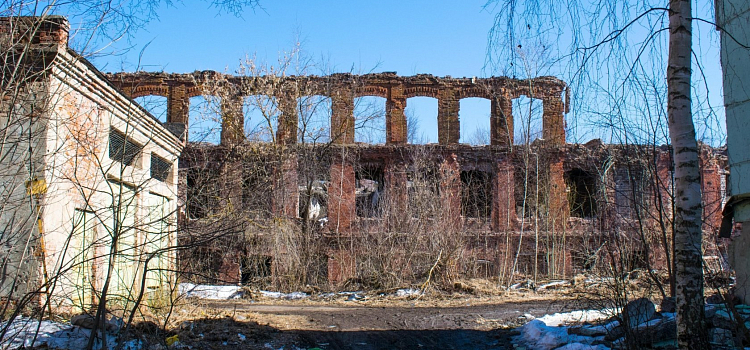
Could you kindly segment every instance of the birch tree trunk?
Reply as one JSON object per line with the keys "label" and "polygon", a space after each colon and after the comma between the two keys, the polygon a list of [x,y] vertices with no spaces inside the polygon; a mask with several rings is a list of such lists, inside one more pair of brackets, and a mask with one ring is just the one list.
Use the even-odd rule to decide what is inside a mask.
{"label": "birch tree trunk", "polygon": [[710,349],[704,314],[704,309],[701,242],[702,238],[702,210],[698,153],[691,107],[691,58],[692,32],[691,7],[690,0],[670,0],[669,31],[670,31],[667,75],[668,91],[668,118],[669,132],[674,152],[675,172],[675,217],[674,248],[676,288],[678,345],[680,349]]}

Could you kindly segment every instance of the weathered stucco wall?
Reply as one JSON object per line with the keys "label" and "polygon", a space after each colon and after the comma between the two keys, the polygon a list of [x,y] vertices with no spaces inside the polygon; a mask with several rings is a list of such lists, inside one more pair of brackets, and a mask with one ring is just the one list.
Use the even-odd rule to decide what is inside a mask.
{"label": "weathered stucco wall", "polygon": [[[14,238],[3,234],[4,243],[18,250],[17,254],[8,256],[4,262],[7,267],[36,261],[36,271],[30,271],[31,276],[22,281],[52,297],[52,306],[74,306],[86,308],[96,302],[94,290],[101,290],[110,264],[115,264],[115,274],[112,280],[112,301],[119,298],[132,299],[138,292],[147,254],[176,244],[177,171],[182,142],[155,119],[118,91],[90,64],[67,49],[67,28],[67,21],[53,16],[51,25],[41,26],[52,32],[39,32],[40,47],[25,52],[33,64],[39,63],[36,59],[43,56],[42,64],[30,66],[35,70],[33,84],[21,80],[19,85],[28,92],[17,96],[28,100],[23,108],[5,109],[2,121],[21,126],[31,119],[39,129],[21,132],[22,140],[11,140],[3,150],[28,147],[28,139],[34,144],[32,157],[21,152],[2,158],[18,169],[12,177],[3,178],[3,187],[13,186],[17,197],[23,195],[24,199],[3,197],[2,224],[8,231],[22,233]],[[110,140],[113,130],[117,130],[129,140],[139,146],[132,165],[125,165],[111,158]],[[155,179],[151,167],[155,155],[171,166],[163,181]],[[150,265],[166,269],[175,262],[175,252],[168,252],[151,261]],[[6,204],[15,202],[30,203],[24,213],[7,211]],[[31,195],[25,193],[25,184],[33,180],[37,185]],[[2,282],[4,287],[19,279],[6,274]],[[32,225],[9,221],[31,216]],[[0,28],[5,28],[17,18],[2,18]],[[29,68],[29,62],[16,62],[20,68]],[[167,284],[174,279],[159,275]],[[148,280],[154,279],[154,272],[149,272]],[[22,296],[26,291],[21,291],[16,297]],[[45,42],[52,37],[55,42]]]}

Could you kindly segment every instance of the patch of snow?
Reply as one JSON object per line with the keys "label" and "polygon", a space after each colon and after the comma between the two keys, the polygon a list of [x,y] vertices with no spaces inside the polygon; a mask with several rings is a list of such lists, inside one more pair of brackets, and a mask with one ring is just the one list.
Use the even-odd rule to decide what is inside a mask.
{"label": "patch of snow", "polygon": [[400,289],[396,291],[396,295],[399,297],[416,296],[417,296],[422,294],[421,290],[412,288],[409,288],[405,289]]}
{"label": "patch of snow", "polygon": [[[9,325],[7,322],[0,323],[0,329],[7,327],[7,331],[0,343],[0,348],[5,349],[16,349],[36,347],[44,347],[52,349],[83,349],[87,345],[91,330],[51,321],[45,320],[41,321],[23,317],[15,318]],[[142,348],[144,344],[139,340],[135,339],[123,343],[123,349],[128,350],[138,350]],[[114,348],[117,343],[115,336],[109,335],[107,338],[107,348]],[[101,342],[95,342],[94,349],[101,349]]]}
{"label": "patch of snow", "polygon": [[523,341],[532,349],[547,350],[555,349],[576,350],[590,349],[593,350],[604,350],[609,349],[602,345],[591,345],[598,338],[568,334],[568,327],[558,327],[548,326],[543,322],[538,319],[532,321],[521,327],[521,336]]}
{"label": "patch of snow", "polygon": [[307,298],[310,296],[306,293],[302,292],[282,293],[281,292],[263,291],[261,289],[260,293],[265,297],[276,299],[297,300]]}
{"label": "patch of snow", "polygon": [[179,294],[183,295],[189,298],[194,298],[216,300],[238,299],[242,297],[243,293],[240,286],[224,286],[202,285],[197,285],[190,283],[180,283],[178,288]]}
{"label": "patch of snow", "polygon": [[555,281],[540,286],[536,289],[539,290],[544,290],[548,288],[560,286],[569,284],[569,282],[567,281]]}
{"label": "patch of snow", "polygon": [[619,321],[615,320],[606,324],[598,325],[588,325],[580,328],[580,332],[582,335],[586,335],[590,336],[600,334],[606,334],[610,332],[620,325]]}
{"label": "patch of snow", "polygon": [[559,325],[575,322],[592,322],[608,318],[616,314],[620,310],[612,309],[606,309],[602,310],[580,310],[564,313],[557,313],[550,315],[546,315],[536,319],[548,326],[561,326]]}

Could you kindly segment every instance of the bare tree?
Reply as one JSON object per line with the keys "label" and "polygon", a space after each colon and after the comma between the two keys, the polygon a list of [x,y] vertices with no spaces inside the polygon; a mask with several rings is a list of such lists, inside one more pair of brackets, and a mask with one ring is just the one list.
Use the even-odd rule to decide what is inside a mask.
{"label": "bare tree", "polygon": [[[518,62],[511,48],[523,45],[550,45],[550,35],[536,35],[554,27],[562,28],[553,35],[570,37],[570,53],[564,48],[551,45],[559,54],[562,70],[567,60],[573,87],[579,89],[577,96],[591,95],[587,87],[601,86],[601,81],[612,87],[608,92],[617,104],[600,106],[615,112],[632,101],[623,89],[633,76],[651,63],[663,62],[660,58],[668,56],[667,68],[655,69],[667,77],[668,90],[660,97],[667,107],[668,117],[664,124],[669,125],[669,137],[674,148],[675,164],[675,233],[674,252],[676,288],[678,303],[678,333],[680,348],[707,348],[707,334],[703,311],[703,284],[701,262],[701,202],[696,137],[691,106],[695,96],[691,92],[692,19],[690,1],[671,1],[668,7],[650,2],[629,2],[621,3],[599,2],[590,3],[576,2],[561,4],[538,1],[520,5],[513,1],[489,1],[487,7],[497,10],[496,24],[491,35],[490,47],[501,55],[490,55],[495,59],[512,57],[511,62]],[[629,35],[641,35],[646,39],[637,44],[628,41]],[[669,51],[664,49],[665,37],[662,33],[668,33]],[[645,27],[645,31],[632,30],[637,26]],[[505,66],[506,71],[514,72],[516,68]],[[581,101],[592,101],[583,97]]]}

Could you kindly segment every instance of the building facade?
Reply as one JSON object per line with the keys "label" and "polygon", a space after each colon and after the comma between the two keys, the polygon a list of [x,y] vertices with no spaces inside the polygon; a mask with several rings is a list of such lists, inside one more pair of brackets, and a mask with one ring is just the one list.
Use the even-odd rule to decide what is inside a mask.
{"label": "building facade", "polygon": [[0,287],[3,296],[23,301],[34,300],[57,307],[71,307],[86,310],[97,304],[106,289],[108,300],[130,306],[144,290],[144,303],[169,296],[175,280],[173,275],[177,234],[177,178],[178,158],[183,146],[179,137],[117,89],[91,64],[68,47],[69,24],[64,17],[51,16],[42,18],[20,17],[0,18],[0,37],[4,55],[1,123],[0,172],[0,238],[2,242]]}

